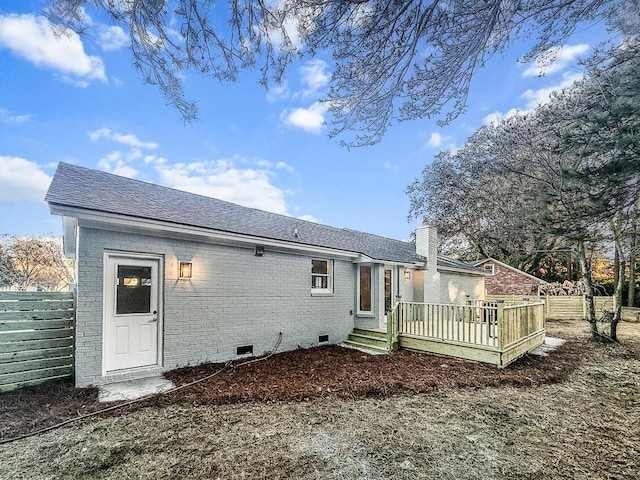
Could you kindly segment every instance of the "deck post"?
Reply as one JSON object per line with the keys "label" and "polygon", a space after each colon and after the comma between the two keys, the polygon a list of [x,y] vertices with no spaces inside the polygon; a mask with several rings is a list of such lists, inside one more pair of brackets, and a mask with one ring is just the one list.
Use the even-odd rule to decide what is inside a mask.
{"label": "deck post", "polygon": [[504,343],[504,333],[506,329],[504,313],[504,300],[497,300],[497,320],[496,324],[497,330],[496,334],[497,338],[497,346],[498,350],[502,351]]}
{"label": "deck post", "polygon": [[387,321],[386,328],[387,330],[386,335],[387,345],[387,349],[390,353],[392,350],[393,328],[393,314],[394,310],[388,310],[387,313]]}

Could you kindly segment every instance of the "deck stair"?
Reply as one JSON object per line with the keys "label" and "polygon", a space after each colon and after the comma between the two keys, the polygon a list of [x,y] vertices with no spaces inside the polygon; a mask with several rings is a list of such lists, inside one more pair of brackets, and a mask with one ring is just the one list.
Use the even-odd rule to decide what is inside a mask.
{"label": "deck stair", "polygon": [[386,331],[382,329],[370,329],[354,328],[353,332],[349,335],[347,340],[343,342],[345,346],[365,350],[369,350],[375,352],[384,353],[388,352],[387,339]]}

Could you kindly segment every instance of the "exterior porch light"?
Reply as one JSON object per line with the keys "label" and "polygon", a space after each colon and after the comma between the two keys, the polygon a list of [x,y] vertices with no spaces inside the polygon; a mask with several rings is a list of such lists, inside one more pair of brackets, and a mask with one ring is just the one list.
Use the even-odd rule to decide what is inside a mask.
{"label": "exterior porch light", "polygon": [[190,279],[192,276],[192,263],[190,262],[179,262],[179,278],[182,279]]}
{"label": "exterior porch light", "polygon": [[404,278],[405,280],[409,280],[411,277],[411,272],[409,270],[405,270],[404,273]]}

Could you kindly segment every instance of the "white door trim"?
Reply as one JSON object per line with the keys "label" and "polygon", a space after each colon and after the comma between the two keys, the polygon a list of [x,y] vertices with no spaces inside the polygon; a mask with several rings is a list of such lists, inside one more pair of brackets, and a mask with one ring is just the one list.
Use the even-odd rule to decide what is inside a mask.
{"label": "white door trim", "polygon": [[[103,283],[102,287],[103,293],[102,330],[102,369],[102,376],[116,372],[120,372],[143,369],[153,367],[162,366],[163,352],[163,330],[164,282],[164,255],[139,253],[135,252],[109,251],[105,250],[103,254]],[[157,325],[156,340],[157,352],[155,364],[146,365],[143,367],[135,367],[128,369],[107,370],[106,353],[107,320],[109,296],[107,285],[111,280],[107,266],[109,259],[121,259],[144,260],[158,261],[157,310]]]}

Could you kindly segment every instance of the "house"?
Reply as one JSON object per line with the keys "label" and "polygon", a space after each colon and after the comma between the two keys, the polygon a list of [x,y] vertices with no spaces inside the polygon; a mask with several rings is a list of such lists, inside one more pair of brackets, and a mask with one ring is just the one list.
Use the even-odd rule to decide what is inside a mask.
{"label": "house", "polygon": [[76,259],[77,277],[76,348],[76,385],[97,385],[139,377],[154,376],[168,369],[207,362],[220,362],[270,351],[280,337],[280,351],[345,340],[354,328],[383,328],[387,312],[399,298],[409,302],[460,303],[484,297],[484,270],[436,255],[437,231],[426,224],[418,228],[414,244],[348,229],[335,228],[64,163],[59,165],[46,196],[52,214],[63,216],[65,254]]}
{"label": "house", "polygon": [[487,274],[485,281],[486,295],[498,295],[539,296],[539,287],[547,282],[523,271],[492,258],[486,258],[471,263],[474,266],[484,270]]}

